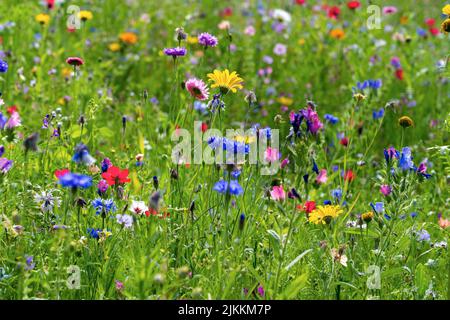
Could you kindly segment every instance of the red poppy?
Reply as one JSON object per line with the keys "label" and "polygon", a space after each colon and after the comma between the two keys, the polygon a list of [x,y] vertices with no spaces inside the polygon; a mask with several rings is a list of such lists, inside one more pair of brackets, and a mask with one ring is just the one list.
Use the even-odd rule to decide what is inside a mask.
{"label": "red poppy", "polygon": [[55,0],[48,0],[46,1],[47,3],[47,7],[48,9],[52,9],[54,8]]}
{"label": "red poppy", "polygon": [[433,27],[434,26],[436,22],[435,19],[431,18],[429,18],[425,20],[425,22],[429,27]]}
{"label": "red poppy", "polygon": [[208,125],[204,122],[202,122],[201,126],[201,130],[203,133],[207,131],[208,129]]}
{"label": "red poppy", "polygon": [[306,2],[306,0],[296,0],[296,4],[300,5],[304,5]]}
{"label": "red poppy", "polygon": [[14,105],[7,108],[7,110],[8,114],[12,115],[14,112],[18,112],[18,110],[17,106]]}
{"label": "red poppy", "polygon": [[316,209],[316,205],[315,201],[306,201],[304,205],[304,211],[308,214],[315,210]]}
{"label": "red poppy", "polygon": [[397,78],[397,79],[401,80],[405,79],[404,78],[403,70],[402,69],[398,69],[397,71],[396,69],[395,75]]}
{"label": "red poppy", "polygon": [[430,28],[430,30],[429,30],[432,35],[435,36],[439,34],[440,32],[441,31],[437,28]]}
{"label": "red poppy", "polygon": [[68,173],[70,173],[70,170],[68,169],[63,169],[59,170],[55,170],[54,174],[57,179],[58,177],[58,179]]}
{"label": "red poppy", "polygon": [[121,170],[120,168],[114,166],[110,166],[107,171],[103,173],[102,174],[103,179],[105,179],[110,186],[117,184],[122,184],[127,183],[131,181],[128,177],[129,172],[128,169]]}
{"label": "red poppy", "polygon": [[345,174],[344,176],[344,180],[350,182],[351,182],[355,179],[356,175],[354,174],[352,170],[348,170]]}
{"label": "red poppy", "polygon": [[360,2],[358,1],[351,1],[347,3],[348,8],[352,10],[354,10],[360,7]]}
{"label": "red poppy", "polygon": [[329,17],[333,19],[338,19],[340,14],[340,8],[336,6],[335,6],[328,8],[328,17]]}

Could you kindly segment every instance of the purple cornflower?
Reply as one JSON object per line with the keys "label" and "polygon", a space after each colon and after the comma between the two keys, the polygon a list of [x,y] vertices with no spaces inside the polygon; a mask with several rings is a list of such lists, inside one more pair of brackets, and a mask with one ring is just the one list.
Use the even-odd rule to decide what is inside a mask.
{"label": "purple cornflower", "polygon": [[5,150],[4,146],[2,145],[0,145],[0,157],[4,154]]}
{"label": "purple cornflower", "polygon": [[98,191],[99,195],[100,195],[104,194],[107,190],[109,186],[107,182],[107,181],[102,179],[102,180],[99,181],[98,186]]}
{"label": "purple cornflower", "polygon": [[26,256],[26,263],[25,270],[29,271],[34,269],[35,265],[35,263],[33,261],[33,256]]}
{"label": "purple cornflower", "polygon": [[262,285],[259,285],[257,289],[258,293],[261,297],[264,297],[265,295],[265,291]]}
{"label": "purple cornflower", "polygon": [[172,48],[166,48],[163,50],[165,55],[170,56],[171,56],[175,59],[179,56],[185,56],[187,51],[186,48],[180,47],[176,47]]}
{"label": "purple cornflower", "polygon": [[102,173],[107,171],[112,165],[112,163],[109,158],[104,158],[102,162],[101,163],[101,167]]}
{"label": "purple cornflower", "polygon": [[417,234],[417,240],[421,242],[426,241],[430,241],[430,234],[425,230],[424,229],[420,230]]}
{"label": "purple cornflower", "polygon": [[198,35],[198,43],[206,48],[209,47],[213,47],[217,46],[218,42],[217,38],[214,36],[206,32],[205,32]]}
{"label": "purple cornflower", "polygon": [[0,158],[0,172],[4,174],[8,172],[12,167],[13,163],[13,161],[6,158]]}
{"label": "purple cornflower", "polygon": [[393,57],[391,60],[391,65],[396,69],[401,69],[401,65],[400,60],[398,57]]}

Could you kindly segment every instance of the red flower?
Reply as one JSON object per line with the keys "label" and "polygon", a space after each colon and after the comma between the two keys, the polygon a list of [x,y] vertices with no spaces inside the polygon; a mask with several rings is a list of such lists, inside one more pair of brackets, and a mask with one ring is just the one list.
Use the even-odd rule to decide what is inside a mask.
{"label": "red flower", "polygon": [[110,186],[117,184],[123,184],[131,181],[128,177],[129,171],[128,173],[128,169],[121,170],[120,168],[114,166],[110,166],[107,171],[103,173],[102,174],[103,179],[105,179]]}
{"label": "red flower", "polygon": [[315,201],[306,201],[303,208],[304,208],[304,211],[308,214],[315,210],[316,209],[316,205]]}
{"label": "red flower", "polygon": [[48,0],[46,1],[47,3],[47,8],[51,10],[52,9],[54,8],[55,0]]}
{"label": "red flower", "polygon": [[351,1],[347,3],[348,8],[352,10],[354,10],[360,7],[360,2],[358,1]]}
{"label": "red flower", "polygon": [[340,144],[346,147],[348,146],[349,140],[347,137],[345,137],[340,140]]}
{"label": "red flower", "polygon": [[432,35],[435,36],[439,34],[440,32],[441,31],[437,28],[430,28],[430,30],[429,30]]}
{"label": "red flower", "polygon": [[429,27],[433,27],[434,26],[436,21],[434,20],[436,19],[430,18],[429,18],[425,20],[425,22]]}
{"label": "red flower", "polygon": [[14,105],[7,108],[7,110],[8,114],[12,115],[14,112],[18,112],[18,110],[17,106]]}
{"label": "red flower", "polygon": [[403,80],[404,78],[403,71],[402,69],[398,69],[397,71],[396,69],[395,76],[398,78],[396,79]]}
{"label": "red flower", "polygon": [[208,125],[204,122],[202,122],[201,126],[201,130],[203,133],[207,131],[208,129]]}
{"label": "red flower", "polygon": [[306,0],[296,0],[296,4],[300,5],[304,5],[306,2]]}
{"label": "red flower", "polygon": [[233,11],[231,7],[227,7],[223,9],[220,14],[221,17],[229,17],[233,15]]}
{"label": "red flower", "polygon": [[345,174],[344,176],[344,180],[350,182],[351,182],[355,179],[356,175],[354,174],[352,170],[348,170]]}
{"label": "red flower", "polygon": [[70,170],[68,169],[63,169],[59,170],[55,170],[54,174],[57,179],[58,177],[58,179],[68,173],[70,173]]}
{"label": "red flower", "polygon": [[335,6],[328,8],[328,17],[329,17],[333,19],[338,19],[340,14],[340,8],[336,6]]}

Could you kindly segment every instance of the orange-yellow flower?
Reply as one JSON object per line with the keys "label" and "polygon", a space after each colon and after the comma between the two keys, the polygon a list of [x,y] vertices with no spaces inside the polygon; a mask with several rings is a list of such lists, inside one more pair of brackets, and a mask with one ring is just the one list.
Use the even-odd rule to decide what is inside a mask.
{"label": "orange-yellow flower", "polygon": [[48,24],[50,20],[50,16],[47,14],[42,13],[40,14],[39,14],[35,16],[35,20],[41,24],[42,25],[46,25]]}
{"label": "orange-yellow flower", "polygon": [[442,12],[444,14],[450,16],[450,4],[447,4],[443,7]]}
{"label": "orange-yellow flower", "polygon": [[242,85],[243,79],[239,77],[239,76],[234,70],[231,74],[228,69],[223,70],[225,71],[216,70],[215,69],[213,73],[209,73],[207,76],[209,80],[215,82],[211,86],[211,88],[220,88],[221,92],[225,94],[230,90],[234,93],[236,93],[238,89],[242,89],[243,87]]}
{"label": "orange-yellow flower", "polygon": [[330,35],[332,38],[339,39],[343,39],[345,37],[345,33],[344,30],[340,29],[334,29],[330,31]]}
{"label": "orange-yellow flower", "polygon": [[138,39],[137,35],[135,33],[131,32],[124,32],[119,35],[119,39],[123,42],[127,44],[133,44],[137,43]]}

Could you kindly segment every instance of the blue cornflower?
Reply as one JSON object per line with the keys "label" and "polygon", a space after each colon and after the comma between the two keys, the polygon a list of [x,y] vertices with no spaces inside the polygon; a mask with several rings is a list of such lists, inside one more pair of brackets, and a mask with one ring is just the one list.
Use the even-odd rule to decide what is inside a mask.
{"label": "blue cornflower", "polygon": [[375,204],[371,203],[370,204],[370,205],[374,211],[378,214],[384,213],[384,203],[382,202],[376,202]]}
{"label": "blue cornflower", "polygon": [[384,108],[379,109],[378,111],[374,110],[372,114],[373,115],[373,119],[376,120],[382,118],[384,115]]}
{"label": "blue cornflower", "polygon": [[214,185],[213,190],[218,192],[222,194],[225,194],[227,191],[228,187],[228,183],[226,181],[222,180],[220,180]]}
{"label": "blue cornflower", "polygon": [[237,180],[231,180],[229,184],[229,192],[230,194],[238,196],[242,194],[243,193],[243,189],[240,185]]}
{"label": "blue cornflower", "polygon": [[332,124],[334,124],[338,123],[339,119],[336,117],[330,114],[325,114],[324,116],[325,120]]}
{"label": "blue cornflower", "polygon": [[3,129],[8,120],[8,118],[0,112],[0,129]]}
{"label": "blue cornflower", "polygon": [[325,205],[330,205],[333,203],[329,200],[326,200],[322,203]]}
{"label": "blue cornflower", "polygon": [[80,142],[75,148],[75,152],[73,156],[72,160],[77,163],[82,163],[86,165],[92,165],[96,161],[89,153],[88,147]]}
{"label": "blue cornflower", "polygon": [[312,167],[313,172],[316,172],[314,173],[319,174],[319,170],[317,165],[315,161],[313,159],[313,169]]}
{"label": "blue cornflower", "polygon": [[98,239],[100,235],[98,234],[103,230],[99,229],[89,228],[87,230],[88,235],[93,238],[96,239]]}
{"label": "blue cornflower", "polygon": [[59,177],[59,183],[64,187],[69,187],[76,188],[80,187],[83,188],[87,188],[91,186],[92,184],[92,178],[89,176],[73,173],[68,173]]}
{"label": "blue cornflower", "polygon": [[411,149],[408,147],[404,147],[400,156],[400,159],[398,164],[401,169],[405,171],[406,170],[412,169],[414,166],[414,164],[412,160]]}
{"label": "blue cornflower", "polygon": [[342,196],[342,190],[339,188],[332,190],[331,193],[332,197],[338,200],[339,201],[341,200]]}
{"label": "blue cornflower", "polygon": [[208,139],[208,144],[211,149],[215,150],[222,145],[223,142],[221,141],[224,140],[220,137],[217,137],[213,136]]}
{"label": "blue cornflower", "polygon": [[241,170],[235,170],[231,172],[231,176],[236,179],[240,176],[241,172]]}
{"label": "blue cornflower", "polygon": [[418,214],[416,213],[418,212],[414,212],[410,213],[410,215],[412,218],[416,218]]}
{"label": "blue cornflower", "polygon": [[6,61],[0,59],[0,73],[4,73],[7,72],[8,68],[8,65]]}
{"label": "blue cornflower", "polygon": [[117,208],[113,200],[114,199],[107,199],[105,200],[100,198],[96,198],[96,199],[92,201],[92,205],[96,210],[96,214],[98,215],[102,213],[103,213],[107,214],[111,212],[115,212],[117,209]]}

